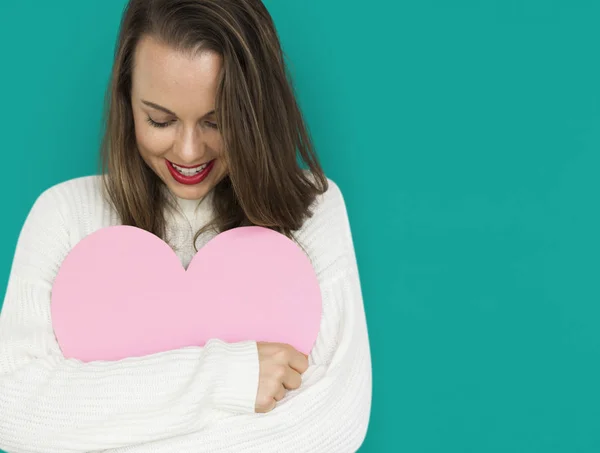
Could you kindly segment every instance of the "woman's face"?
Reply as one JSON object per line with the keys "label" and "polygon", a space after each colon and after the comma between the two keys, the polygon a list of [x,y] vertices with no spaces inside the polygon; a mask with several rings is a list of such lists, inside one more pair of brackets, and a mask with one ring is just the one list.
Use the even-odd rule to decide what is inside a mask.
{"label": "woman's face", "polygon": [[177,52],[146,36],[137,45],[132,77],[132,96],[131,100],[138,148],[144,160],[176,196],[187,199],[199,199],[206,195],[226,174],[227,169],[224,162],[222,141],[214,112],[218,77],[222,64],[221,56],[214,53],[207,53],[191,58]]}

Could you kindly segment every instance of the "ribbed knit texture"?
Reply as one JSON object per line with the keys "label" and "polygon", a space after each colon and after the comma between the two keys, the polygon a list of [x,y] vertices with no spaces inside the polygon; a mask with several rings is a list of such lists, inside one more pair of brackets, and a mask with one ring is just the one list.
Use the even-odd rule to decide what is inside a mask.
{"label": "ribbed knit texture", "polygon": [[[253,412],[258,387],[259,365],[256,341],[229,344],[215,338],[202,347],[191,347],[112,362],[84,362],[63,357],[53,332],[50,312],[51,286],[65,255],[84,237],[101,228],[118,224],[116,213],[102,195],[100,176],[87,176],[60,183],[42,193],[32,207],[19,236],[0,319],[0,448],[12,453],[65,453],[105,451],[115,453],[259,452],[264,453],[355,452],[363,442],[370,417],[372,387],[371,360],[366,321],[353,243],[345,204],[339,188],[330,180],[330,189],[313,204],[314,215],[294,234],[309,256],[318,275],[323,298],[321,329],[300,388],[292,391],[267,415]],[[167,238],[185,268],[195,253],[192,242],[193,234],[212,215],[208,198],[198,205],[187,200],[178,200],[180,211],[169,211]],[[200,249],[215,233],[205,233],[195,243]]]}

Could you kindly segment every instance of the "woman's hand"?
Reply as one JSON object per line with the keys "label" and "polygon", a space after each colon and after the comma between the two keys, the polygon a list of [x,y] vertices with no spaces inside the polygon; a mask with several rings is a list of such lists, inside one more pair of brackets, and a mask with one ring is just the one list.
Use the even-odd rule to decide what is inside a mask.
{"label": "woman's hand", "polygon": [[283,398],[288,390],[299,388],[301,383],[301,374],[305,372],[308,367],[308,357],[291,346],[281,343],[257,342],[258,351],[260,366],[259,383],[255,407],[255,411],[259,413],[265,413],[274,409],[277,402]]}

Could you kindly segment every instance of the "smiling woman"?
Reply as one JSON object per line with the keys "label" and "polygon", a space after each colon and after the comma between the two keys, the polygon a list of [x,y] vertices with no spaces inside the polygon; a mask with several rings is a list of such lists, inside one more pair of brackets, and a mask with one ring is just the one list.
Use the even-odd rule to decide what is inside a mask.
{"label": "smiling woman", "polygon": [[[272,18],[260,0],[130,0],[124,13],[107,97],[106,128],[101,148],[103,174],[72,179],[51,187],[38,197],[27,218],[18,241],[0,322],[0,447],[9,451],[79,453],[94,451],[140,453],[194,452],[341,453],[357,450],[366,436],[371,404],[371,358],[358,269],[345,201],[339,188],[322,171],[292,90]],[[148,231],[169,244],[185,270],[197,251],[218,234],[247,225],[263,226],[294,239],[307,254],[318,278],[322,302],[319,334],[308,357],[290,345],[251,338],[233,344],[214,337],[202,344],[116,361],[83,362],[64,357],[53,330],[50,302],[57,271],[75,245],[98,230],[114,225],[129,225]],[[232,265],[223,274],[230,284],[244,286],[244,274]],[[171,295],[157,291],[165,310],[175,310]],[[263,310],[244,300],[259,319]],[[117,300],[117,306],[130,309],[129,300]],[[206,297],[198,281],[198,297]],[[85,307],[86,301],[77,299],[77,306]],[[277,267],[289,264],[278,258]],[[256,263],[262,273],[273,275]],[[240,322],[254,322],[247,315]]]}

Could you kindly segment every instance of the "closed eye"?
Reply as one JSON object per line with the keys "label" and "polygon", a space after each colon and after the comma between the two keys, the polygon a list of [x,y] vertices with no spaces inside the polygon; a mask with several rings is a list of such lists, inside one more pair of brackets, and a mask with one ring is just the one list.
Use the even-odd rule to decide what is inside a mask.
{"label": "closed eye", "polygon": [[[153,120],[148,116],[147,118],[147,122],[152,126],[158,128],[165,128],[169,126],[170,126],[171,122],[159,123],[161,122],[156,122]],[[204,123],[210,128],[214,129],[218,129],[218,125],[214,123],[208,121]]]}
{"label": "closed eye", "polygon": [[163,123],[161,123],[153,121],[150,117],[147,117],[147,122],[152,126],[158,128],[163,128],[168,127],[170,123],[169,122]]}

